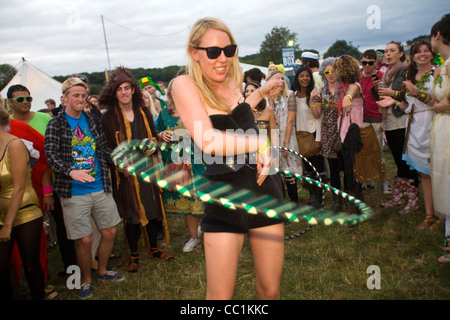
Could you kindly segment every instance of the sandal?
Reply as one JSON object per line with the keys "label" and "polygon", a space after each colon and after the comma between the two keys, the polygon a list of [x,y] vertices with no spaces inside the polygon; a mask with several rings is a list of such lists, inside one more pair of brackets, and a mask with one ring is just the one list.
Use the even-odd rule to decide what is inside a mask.
{"label": "sandal", "polygon": [[445,263],[450,262],[450,255],[444,255],[442,256],[438,258],[437,257],[437,262],[441,263]]}
{"label": "sandal", "polygon": [[163,251],[158,248],[151,248],[149,252],[150,257],[156,259],[160,259],[166,261],[171,262],[175,259],[174,256],[171,255]]}
{"label": "sandal", "polygon": [[433,225],[436,221],[436,219],[433,215],[433,217],[426,217],[424,221],[420,224],[418,228],[424,230],[422,229],[427,229]]}
{"label": "sandal", "polygon": [[136,273],[138,272],[139,256],[138,254],[134,254],[132,253],[130,257],[130,261],[127,267],[127,271],[130,273]]}
{"label": "sandal", "polygon": [[436,219],[434,223],[435,224],[433,224],[428,228],[431,230],[435,230],[439,228],[439,226],[445,221],[442,219]]}

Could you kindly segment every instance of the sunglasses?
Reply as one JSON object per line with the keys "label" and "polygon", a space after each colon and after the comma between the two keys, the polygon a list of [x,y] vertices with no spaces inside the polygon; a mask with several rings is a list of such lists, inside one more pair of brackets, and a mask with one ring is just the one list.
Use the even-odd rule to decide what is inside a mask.
{"label": "sunglasses", "polygon": [[233,57],[236,53],[237,45],[229,45],[223,48],[215,47],[206,47],[208,48],[202,47],[195,47],[195,49],[200,50],[205,50],[207,55],[209,59],[216,59],[221,55],[222,51],[223,51],[226,57],[229,58]]}
{"label": "sunglasses", "polygon": [[331,70],[326,70],[328,71],[324,71],[323,74],[326,75],[333,74],[333,71]]}
{"label": "sunglasses", "polygon": [[15,100],[18,103],[22,103],[26,100],[27,103],[31,103],[33,100],[34,99],[30,96],[20,96],[22,97],[11,98],[11,100]]}
{"label": "sunglasses", "polygon": [[365,66],[367,65],[371,66],[374,65],[375,61],[362,61],[361,64]]}

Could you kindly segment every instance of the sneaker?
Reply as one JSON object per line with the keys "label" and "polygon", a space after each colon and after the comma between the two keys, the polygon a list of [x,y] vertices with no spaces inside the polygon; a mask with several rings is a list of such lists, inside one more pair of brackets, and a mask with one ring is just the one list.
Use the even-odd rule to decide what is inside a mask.
{"label": "sneaker", "polygon": [[203,232],[200,225],[198,227],[197,233],[198,231],[198,238],[200,238],[202,236]]}
{"label": "sneaker", "polygon": [[93,296],[92,291],[92,287],[91,283],[84,283],[81,286],[80,290],[79,288],[79,298],[82,299],[88,299],[92,297]]}
{"label": "sneaker", "polygon": [[58,295],[58,291],[51,285],[50,284],[46,284],[44,290],[44,298],[45,300],[49,300],[53,299]]}
{"label": "sneaker", "polygon": [[185,245],[183,249],[183,252],[191,252],[194,248],[196,246],[201,242],[199,239],[190,238],[190,239]]}
{"label": "sneaker", "polygon": [[119,282],[125,280],[125,277],[122,275],[114,271],[108,271],[103,275],[99,275],[97,272],[97,279],[102,280]]}
{"label": "sneaker", "polygon": [[383,184],[383,193],[384,195],[388,194],[392,194],[392,190],[388,182],[384,183]]}

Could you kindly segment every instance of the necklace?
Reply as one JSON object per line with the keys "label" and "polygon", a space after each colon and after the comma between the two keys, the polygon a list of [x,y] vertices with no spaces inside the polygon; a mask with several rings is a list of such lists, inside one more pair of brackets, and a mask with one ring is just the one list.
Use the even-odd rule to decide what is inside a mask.
{"label": "necklace", "polygon": [[255,112],[256,115],[258,116],[262,115],[260,114],[262,113],[255,108],[253,108],[252,111]]}

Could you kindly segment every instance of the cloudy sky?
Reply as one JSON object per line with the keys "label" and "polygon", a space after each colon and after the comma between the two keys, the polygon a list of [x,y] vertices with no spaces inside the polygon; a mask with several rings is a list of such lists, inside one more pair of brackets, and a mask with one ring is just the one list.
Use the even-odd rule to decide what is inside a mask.
{"label": "cloudy sky", "polygon": [[[6,63],[18,67],[22,57],[51,76],[100,71],[122,65],[129,68],[153,68],[185,64],[184,50],[190,27],[200,18],[210,16],[222,19],[231,29],[238,43],[240,56],[257,53],[261,43],[274,26],[285,27],[297,34],[297,41],[302,49],[316,49],[322,54],[337,40],[347,40],[362,51],[369,48],[383,48],[391,40],[406,42],[420,35],[429,34],[431,26],[450,10],[450,2],[446,0],[416,1],[382,0],[349,0],[331,1],[279,0],[275,1],[261,0],[227,0],[223,1],[197,0],[122,1],[108,0],[2,0],[0,12],[0,64]],[[102,15],[109,52],[109,62],[106,48],[102,20]]]}

